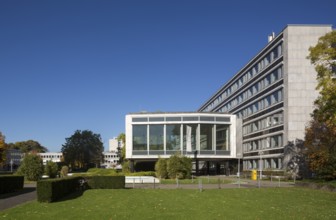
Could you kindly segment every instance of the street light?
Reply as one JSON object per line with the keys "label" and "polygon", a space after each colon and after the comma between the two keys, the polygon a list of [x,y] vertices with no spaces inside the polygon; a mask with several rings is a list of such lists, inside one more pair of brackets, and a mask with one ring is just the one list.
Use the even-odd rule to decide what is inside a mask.
{"label": "street light", "polygon": [[260,157],[259,164],[260,177],[259,178],[258,186],[260,189],[261,185],[262,171],[262,155],[265,153],[261,151],[258,152],[260,153],[258,153]]}
{"label": "street light", "polygon": [[13,172],[13,160],[12,158],[10,162],[11,168],[11,172]]}
{"label": "street light", "polygon": [[240,159],[242,155],[240,154],[242,153],[238,153],[237,155],[238,159],[238,183],[240,189]]}

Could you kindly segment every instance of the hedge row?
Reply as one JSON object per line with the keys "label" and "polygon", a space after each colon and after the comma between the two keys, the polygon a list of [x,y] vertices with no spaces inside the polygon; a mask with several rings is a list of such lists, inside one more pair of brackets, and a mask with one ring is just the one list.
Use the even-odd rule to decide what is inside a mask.
{"label": "hedge row", "polygon": [[71,177],[69,178],[59,179],[55,179],[41,180],[37,182],[37,200],[40,202],[52,202],[62,198],[67,195],[72,193],[79,189],[81,177]]}
{"label": "hedge row", "polygon": [[89,188],[92,189],[120,189],[125,188],[125,176],[92,176],[88,177],[85,177],[86,180]]}
{"label": "hedge row", "polygon": [[17,176],[11,175],[9,176],[0,176],[0,194],[8,193],[11,192],[23,189],[24,185],[24,176]]}
{"label": "hedge row", "polygon": [[62,198],[67,195],[79,190],[90,189],[118,189],[125,188],[125,176],[90,176],[86,177],[73,177],[61,179],[55,179],[41,180],[37,182],[37,200],[40,202],[52,202]]}

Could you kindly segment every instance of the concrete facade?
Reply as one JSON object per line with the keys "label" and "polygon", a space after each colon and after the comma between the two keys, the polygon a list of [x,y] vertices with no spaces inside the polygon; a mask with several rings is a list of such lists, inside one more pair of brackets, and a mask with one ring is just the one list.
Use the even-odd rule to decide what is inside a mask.
{"label": "concrete facade", "polygon": [[264,169],[283,169],[282,164],[284,148],[288,142],[297,139],[303,139],[305,127],[310,119],[310,114],[313,109],[313,103],[319,93],[316,90],[316,73],[314,67],[307,58],[309,51],[309,47],[316,45],[318,38],[333,30],[331,25],[288,25],[283,31],[276,36],[270,36],[268,44],[239,71],[208,100],[197,110],[200,112],[220,112],[234,114],[242,120],[242,127],[243,136],[242,140],[243,158],[243,164],[244,170],[256,169],[260,167]]}

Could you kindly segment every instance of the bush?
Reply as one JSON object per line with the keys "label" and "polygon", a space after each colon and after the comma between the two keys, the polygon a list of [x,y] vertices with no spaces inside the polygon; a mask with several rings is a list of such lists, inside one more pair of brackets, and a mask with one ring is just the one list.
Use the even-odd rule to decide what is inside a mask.
{"label": "bush", "polygon": [[157,177],[165,179],[168,177],[167,166],[167,159],[161,158],[158,158],[160,159],[156,162],[155,166],[156,176]]}
{"label": "bush", "polygon": [[17,172],[18,175],[24,175],[27,180],[32,181],[36,181],[40,179],[43,174],[43,162],[41,158],[37,155],[31,154],[29,154],[25,156]]}
{"label": "bush", "polygon": [[24,176],[16,176],[10,175],[12,176],[0,176],[0,194],[8,193],[11,192],[23,189],[24,185]]}
{"label": "bush", "polygon": [[48,175],[50,179],[51,178],[55,178],[57,176],[58,168],[57,164],[52,161],[47,161],[47,162],[44,168],[45,172],[45,175]]}
{"label": "bush", "polygon": [[98,175],[107,176],[117,176],[118,174],[118,172],[117,171],[113,169],[108,169],[96,168],[92,168],[87,171],[86,175],[95,176],[100,176]]}
{"label": "bush", "polygon": [[173,179],[176,178],[182,179],[189,178],[191,177],[192,165],[192,159],[185,156],[178,155],[174,155],[170,157],[167,162],[167,170],[169,178]]}
{"label": "bush", "polygon": [[130,167],[130,162],[128,160],[124,160],[122,166],[122,172],[125,173],[130,173],[130,168],[129,165]]}
{"label": "bush", "polygon": [[125,188],[125,176],[89,176],[84,178],[86,179],[89,188],[92,189],[121,189]]}
{"label": "bush", "polygon": [[128,173],[127,176],[155,176],[155,172],[153,171],[142,171],[144,172],[140,172]]}
{"label": "bush", "polygon": [[68,166],[64,166],[61,168],[60,175],[62,178],[67,177],[69,169]]}
{"label": "bush", "polygon": [[37,182],[37,200],[40,202],[52,202],[62,198],[65,196],[74,192],[80,187],[80,181],[84,178],[80,177],[69,177],[71,178],[53,179],[41,180]]}

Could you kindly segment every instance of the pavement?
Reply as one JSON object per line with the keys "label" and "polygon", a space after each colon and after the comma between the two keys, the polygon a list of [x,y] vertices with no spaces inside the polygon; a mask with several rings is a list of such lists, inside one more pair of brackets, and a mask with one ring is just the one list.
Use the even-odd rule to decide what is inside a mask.
{"label": "pavement", "polygon": [[[215,189],[238,188],[259,188],[259,181],[252,180],[248,179],[239,179],[235,177],[225,177],[224,180],[230,180],[233,182],[228,184],[227,183],[211,184],[207,184],[203,178],[204,183],[190,184],[160,184],[157,180],[152,183],[135,183],[133,180],[133,183],[126,183],[126,188],[156,189],[197,189],[201,190],[210,189]],[[17,192],[9,193],[0,195],[0,211],[14,207],[30,201],[37,200],[36,184],[25,184],[24,189]],[[260,188],[290,187],[294,186],[293,182],[284,182],[276,180],[277,181],[268,181],[264,180],[260,182]],[[219,177],[209,177],[212,178],[221,178]]]}
{"label": "pavement", "polygon": [[0,197],[0,211],[17,206],[30,201],[36,200],[37,196],[36,189],[36,184],[25,184],[23,190],[22,190],[15,192],[5,194],[1,194]]}

